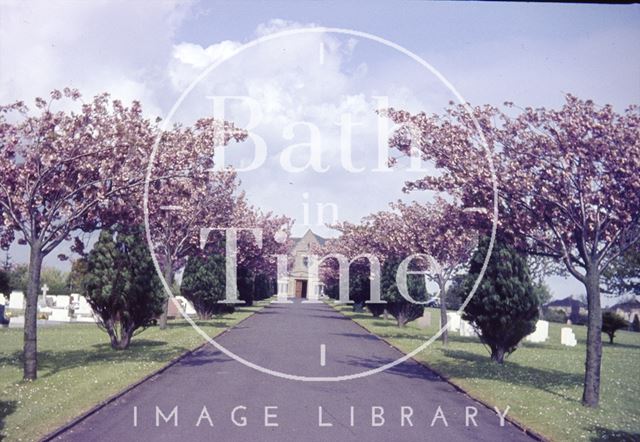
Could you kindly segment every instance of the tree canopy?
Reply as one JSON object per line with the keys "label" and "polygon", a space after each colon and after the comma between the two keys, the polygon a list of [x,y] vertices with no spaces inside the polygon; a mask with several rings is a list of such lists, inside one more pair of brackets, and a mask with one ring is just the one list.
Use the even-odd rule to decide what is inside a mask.
{"label": "tree canopy", "polygon": [[409,157],[416,153],[435,166],[437,172],[406,184],[406,190],[429,190],[446,193],[467,208],[485,210],[490,225],[495,196],[499,212],[498,226],[512,236],[518,248],[528,253],[550,257],[563,264],[567,272],[584,285],[589,306],[586,363],[583,404],[594,407],[598,405],[602,351],[601,338],[602,319],[600,294],[601,274],[622,254],[640,240],[640,108],[636,105],[629,106],[623,113],[616,113],[611,105],[600,106],[568,94],[565,103],[560,109],[532,108],[517,109],[509,102],[505,112],[492,105],[473,107],[467,105],[451,106],[444,115],[411,114],[403,110],[387,109],[383,113],[400,126],[390,139],[390,147]]}

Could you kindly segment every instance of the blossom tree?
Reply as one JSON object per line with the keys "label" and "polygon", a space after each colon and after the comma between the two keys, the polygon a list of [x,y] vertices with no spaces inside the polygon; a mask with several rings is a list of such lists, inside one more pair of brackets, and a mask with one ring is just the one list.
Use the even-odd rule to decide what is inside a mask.
{"label": "blossom tree", "polygon": [[[367,297],[373,298],[371,294],[372,290],[367,290],[366,283],[377,284],[382,294],[382,305],[371,304],[370,309],[375,316],[384,308],[395,317],[399,326],[403,326],[408,322],[422,315],[423,307],[420,303],[425,297],[425,281],[420,277],[406,275],[407,280],[401,290],[398,281],[398,271],[410,254],[421,253],[414,249],[410,239],[411,234],[399,213],[391,211],[381,211],[365,217],[360,224],[344,223],[333,226],[342,235],[325,246],[325,252],[340,254],[351,260],[350,271],[350,286],[354,286],[360,302],[366,302]],[[339,277],[339,268],[333,259],[327,263],[324,277],[330,282]],[[429,265],[424,256],[415,256],[416,260],[409,263],[411,268],[424,271]],[[380,274],[376,274],[373,265],[374,260],[381,264]],[[376,299],[369,299],[370,303]],[[409,299],[404,298],[408,295]]]}
{"label": "blossom tree", "polygon": [[[270,212],[265,213],[250,204],[241,192],[232,208],[229,223],[222,225],[202,225],[200,235],[200,251],[193,251],[192,257],[196,254],[205,255],[221,254],[225,256],[227,290],[236,290],[235,296],[241,295],[233,299],[226,298],[225,302],[252,304],[256,283],[256,277],[262,280],[276,279],[276,271],[277,255],[286,256],[290,243],[286,240],[289,236],[293,220],[285,216],[274,215]],[[235,251],[229,248],[227,241],[235,241]],[[228,284],[234,284],[230,289]],[[234,256],[228,255],[233,252]]]}
{"label": "blossom tree", "polygon": [[[238,194],[238,181],[233,169],[214,171],[213,154],[215,147],[228,144],[231,140],[240,141],[247,137],[246,131],[236,128],[232,124],[211,119],[200,119],[192,126],[176,125],[171,129],[160,134],[150,180],[147,205],[149,212],[149,228],[155,254],[160,264],[165,281],[171,288],[176,272],[185,265],[186,259],[198,249],[200,228],[213,226],[232,227],[235,207],[244,196]],[[167,298],[159,323],[161,329],[166,328],[168,304]],[[141,209],[143,205],[141,193],[131,194],[135,206]],[[142,224],[142,213],[139,209],[138,218]]]}
{"label": "blossom tree", "polygon": [[[149,225],[155,253],[167,283],[171,288],[175,273],[184,266],[188,256],[193,254],[199,245],[199,231],[201,227],[212,226],[226,227],[230,224],[236,197],[235,193],[238,184],[232,171],[225,173],[215,172],[211,178],[199,182],[189,179],[171,179],[154,188],[149,198],[150,218]],[[159,323],[161,330],[166,327],[168,299]]]}
{"label": "blossom tree", "polygon": [[436,202],[425,204],[413,203],[409,205],[399,202],[391,206],[399,212],[403,244],[409,254],[426,254],[429,261],[426,273],[438,286],[440,301],[440,313],[443,330],[441,338],[444,345],[448,344],[447,313],[447,302],[446,298],[447,286],[468,260],[477,242],[476,229],[478,214],[465,212],[460,208],[437,197]]}
{"label": "blossom tree", "polygon": [[[568,273],[584,285],[589,309],[583,404],[594,407],[599,403],[600,370],[602,353],[601,332],[602,325],[600,287],[602,272],[640,238],[640,114],[638,106],[631,106],[619,115],[610,105],[598,106],[594,102],[567,95],[565,104],[559,109],[515,109],[509,102],[507,112],[488,105],[471,109],[475,123],[465,106],[451,106],[445,115],[410,114],[401,110],[388,109],[384,113],[402,127],[390,138],[390,146],[406,156],[418,151],[422,158],[433,163],[439,173],[407,184],[406,189],[427,189],[446,192],[459,199],[465,207],[491,208],[491,171],[486,160],[489,154],[493,160],[498,180],[500,216],[498,228],[513,235],[520,248],[531,254],[544,255],[562,262]],[[488,149],[483,149],[478,128],[482,130]]]}
{"label": "blossom tree", "polygon": [[[348,289],[353,292],[354,286],[358,287],[355,293],[349,293],[350,302],[355,297],[354,309],[361,308],[367,297],[371,297],[371,290],[367,289],[366,284],[380,284],[379,275],[377,276],[370,260],[376,260],[375,266],[379,267],[387,258],[399,258],[401,251],[395,247],[399,242],[399,237],[397,242],[392,240],[398,232],[397,218],[392,216],[387,212],[380,212],[378,217],[369,216],[362,219],[359,224],[344,222],[330,226],[340,233],[339,237],[327,240],[324,245],[312,249],[311,251],[324,257],[334,257],[323,260],[320,271],[326,287],[330,289],[340,287],[340,290]],[[345,256],[349,261],[349,282],[340,281],[340,266],[337,256]],[[370,304],[370,308],[375,315],[381,314],[385,305]],[[378,223],[384,227],[379,229]],[[342,300],[342,292],[339,296]]]}
{"label": "blossom tree", "polygon": [[[34,113],[21,101],[0,107],[0,163],[3,173],[0,177],[0,245],[7,247],[17,238],[19,243],[28,245],[30,249],[29,275],[26,298],[24,342],[24,378],[30,380],[37,377],[37,303],[42,262],[60,243],[82,232],[92,232],[116,223],[126,224],[139,223],[139,207],[131,203],[142,191],[148,161],[158,130],[157,126],[144,117],[139,102],[133,102],[129,107],[103,93],[87,103],[82,103],[79,92],[67,88],[62,92],[53,90],[49,102],[37,97]],[[202,149],[174,149],[161,163],[163,171],[155,176],[154,180],[176,176],[185,176],[203,153]],[[215,140],[227,140],[235,136],[232,125],[222,122],[216,125],[218,132],[200,140],[202,147],[208,140],[210,152]],[[77,236],[72,250],[80,251],[83,243]],[[196,129],[201,125],[211,125],[210,120],[196,122]]]}
{"label": "blossom tree", "polygon": [[[447,324],[446,295],[447,287],[453,277],[469,259],[477,241],[477,226],[485,220],[482,214],[464,211],[459,207],[440,198],[431,203],[423,204],[415,202],[408,204],[399,201],[391,205],[391,210],[378,212],[365,217],[360,225],[345,223],[336,227],[342,234],[338,251],[348,255],[356,255],[362,253],[371,253],[382,258],[392,256],[404,258],[414,254],[423,260],[419,263],[425,274],[437,284],[441,301],[440,311],[442,324]],[[441,336],[445,346],[449,338],[446,327]]]}
{"label": "blossom tree", "polygon": [[259,275],[277,277],[276,260],[275,255],[287,255],[290,245],[287,241],[280,240],[279,235],[283,235],[284,239],[289,238],[293,222],[290,218],[270,212],[265,213],[250,204],[244,199],[240,204],[236,205],[235,215],[236,225],[243,228],[259,228],[262,233],[261,247],[259,247],[252,235],[248,232],[241,232],[238,238],[238,259],[237,266],[240,273],[247,280],[251,282],[251,289],[247,290],[252,296],[244,301],[250,304],[252,302],[256,279]]}
{"label": "blossom tree", "polygon": [[98,95],[90,102],[81,105],[80,111],[52,110],[64,98],[70,99],[72,105],[81,98],[76,90],[66,89],[62,92],[54,90],[48,102],[41,98],[35,100],[35,112],[31,114],[23,101],[0,107],[0,167],[3,172],[0,176],[0,214],[2,221],[0,236],[3,247],[8,247],[17,235],[19,243],[28,245],[30,249],[29,275],[26,298],[24,337],[24,378],[30,380],[37,377],[37,338],[36,329],[37,303],[43,259],[76,231],[93,231],[113,221],[113,217],[126,210],[121,197],[144,179],[144,164],[139,148],[151,145],[153,138],[152,125],[143,117],[139,102],[125,108],[118,100],[110,101],[107,94]]}

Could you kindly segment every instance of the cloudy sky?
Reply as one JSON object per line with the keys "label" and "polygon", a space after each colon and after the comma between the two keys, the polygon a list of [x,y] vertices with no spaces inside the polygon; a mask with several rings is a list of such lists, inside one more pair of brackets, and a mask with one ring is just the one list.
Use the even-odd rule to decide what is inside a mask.
{"label": "cloudy sky", "polygon": [[[52,88],[77,87],[86,97],[104,91],[126,101],[140,100],[147,114],[185,123],[202,116],[221,115],[251,129],[252,139],[224,150],[224,162],[248,170],[240,174],[244,189],[254,204],[296,218],[295,235],[310,227],[319,234],[332,234],[323,224],[331,221],[335,211],[338,220],[356,220],[398,198],[428,200],[431,194],[401,194],[402,182],[425,173],[423,166],[405,162],[394,172],[380,171],[379,146],[388,130],[374,110],[387,105],[412,110],[441,111],[448,101],[462,97],[473,104],[514,102],[523,106],[559,106],[568,92],[622,109],[628,104],[640,102],[640,6],[423,2],[363,2],[134,1],[86,2],[74,1],[0,1],[0,102],[46,95]],[[557,297],[581,292],[578,284],[554,277],[550,282]],[[301,32],[310,27],[342,28],[350,32]],[[26,252],[15,247],[10,251],[15,261],[25,260]],[[431,66],[431,70],[417,62],[418,57]],[[243,97],[225,100],[221,109],[222,96]],[[52,256],[47,264],[57,265]]]}

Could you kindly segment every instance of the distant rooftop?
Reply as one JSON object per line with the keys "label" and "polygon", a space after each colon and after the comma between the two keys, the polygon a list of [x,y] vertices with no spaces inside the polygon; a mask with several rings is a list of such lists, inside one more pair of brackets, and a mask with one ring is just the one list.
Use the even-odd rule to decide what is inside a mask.
{"label": "distant rooftop", "polygon": [[316,239],[320,245],[324,245],[327,239],[318,235],[315,233],[310,229],[308,229],[306,233],[301,237],[291,237],[291,241],[292,239],[296,244],[298,242],[305,236],[310,232]]}
{"label": "distant rooftop", "polygon": [[640,302],[637,298],[633,298],[635,299],[628,300],[615,304],[609,308],[613,310],[618,309],[625,311],[630,311],[633,309],[640,309]]}
{"label": "distant rooftop", "polygon": [[583,302],[577,299],[574,299],[572,295],[562,299],[556,300],[551,301],[546,304],[545,303],[545,307],[571,307],[572,305],[576,305],[576,304],[584,307],[588,306]]}

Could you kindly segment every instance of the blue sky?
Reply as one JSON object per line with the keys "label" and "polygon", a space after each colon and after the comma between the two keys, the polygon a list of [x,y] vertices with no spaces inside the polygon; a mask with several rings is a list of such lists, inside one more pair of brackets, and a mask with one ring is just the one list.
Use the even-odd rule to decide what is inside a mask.
{"label": "blue sky", "polygon": [[[482,78],[492,95],[483,92],[483,87],[463,89],[463,95],[472,101],[481,100],[502,101],[521,97],[544,104],[558,104],[563,91],[584,94],[622,106],[640,98],[640,60],[637,54],[640,43],[640,5],[607,5],[470,2],[370,1],[365,8],[362,2],[255,2],[239,1],[230,5],[225,2],[210,2],[196,7],[196,15],[187,19],[176,35],[178,40],[198,42],[204,46],[219,40],[247,41],[258,25],[266,22],[265,18],[275,18],[330,27],[340,27],[370,32],[406,47],[437,66],[448,78],[463,80],[469,71],[481,74],[493,73],[492,78]],[[526,84],[514,89],[514,82],[530,80],[532,76],[539,79],[547,91],[538,90],[531,96]],[[511,87],[498,88],[499,80],[506,80]],[[499,73],[491,69],[509,66],[509,71]],[[567,74],[566,78],[558,79],[559,73]]]}
{"label": "blue sky", "polygon": [[[254,38],[279,31],[311,26],[338,27],[371,33],[402,46],[432,64],[469,102],[499,104],[509,100],[523,106],[558,106],[567,92],[622,108],[640,101],[640,6],[477,2],[313,2],[275,1],[195,2],[138,0],[130,2],[0,1],[0,98],[3,103],[16,99],[28,99],[68,85],[79,88],[86,97],[105,90],[125,100],[140,99],[148,115],[166,116],[183,89],[208,66]],[[336,204],[339,219],[356,220],[398,198],[428,200],[430,195],[403,196],[399,189],[411,173],[375,174],[370,171],[375,162],[374,94],[385,95],[399,108],[438,110],[453,96],[418,65],[378,44],[341,35],[296,37],[255,48],[229,62],[198,86],[176,115],[176,119],[190,120],[209,111],[206,94],[249,93],[262,103],[265,117],[257,129],[269,146],[264,166],[240,176],[252,202],[297,219],[296,235],[310,227],[322,234],[331,234],[320,222],[303,225],[304,206],[320,204]],[[323,134],[322,160],[332,167],[328,173],[289,173],[281,167],[285,147],[305,140],[305,127],[295,127],[287,139],[285,126],[301,119],[317,124]],[[353,163],[368,169],[355,175],[340,168],[339,130],[331,118],[339,111],[349,112],[363,124],[353,131]],[[234,165],[246,165],[254,150],[250,142],[230,149],[227,159]],[[581,292],[580,285],[554,277],[550,282],[556,297]],[[229,118],[240,121],[248,115],[240,106],[229,110]],[[327,45],[322,67],[316,67],[318,43]],[[13,246],[11,253],[15,261],[25,261],[27,251]],[[304,165],[305,158],[295,153],[291,161]],[[55,252],[46,263],[56,266]]]}

